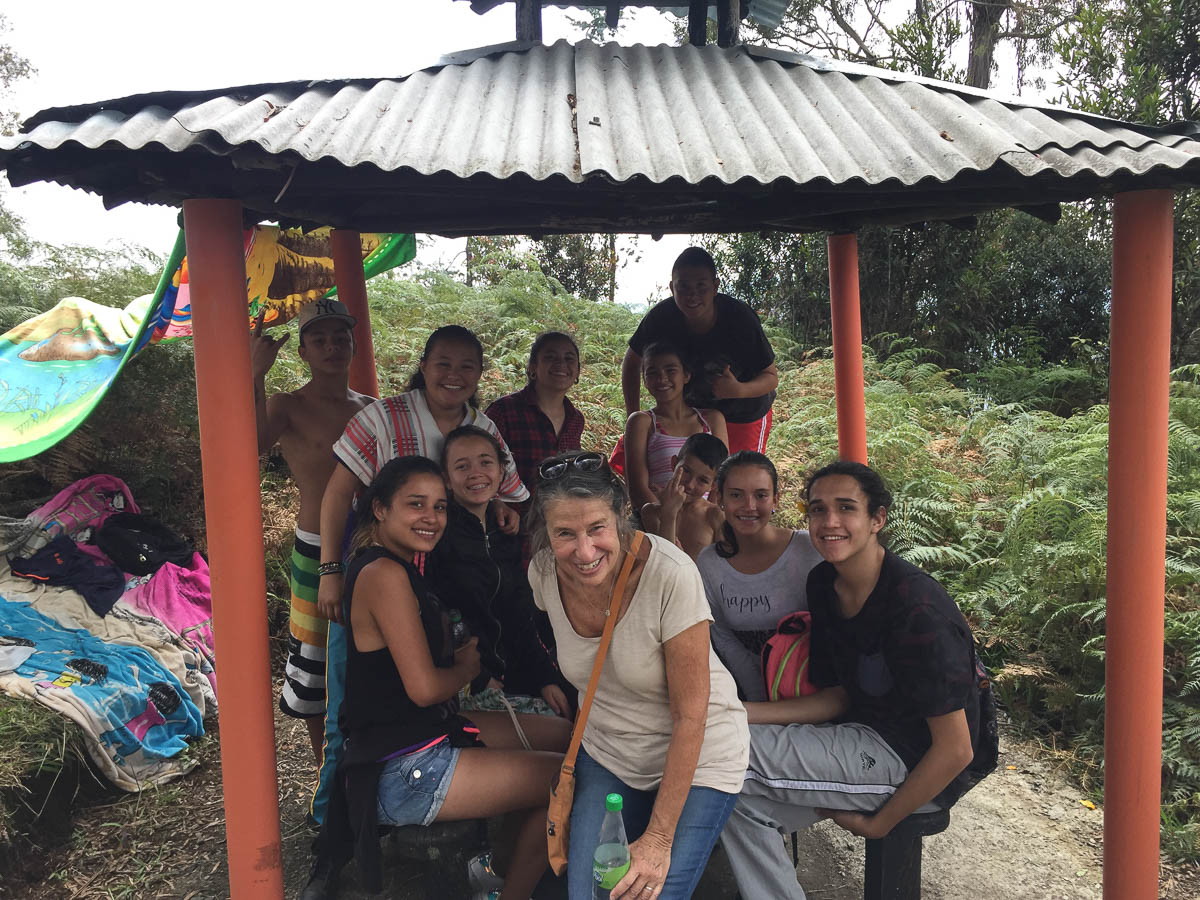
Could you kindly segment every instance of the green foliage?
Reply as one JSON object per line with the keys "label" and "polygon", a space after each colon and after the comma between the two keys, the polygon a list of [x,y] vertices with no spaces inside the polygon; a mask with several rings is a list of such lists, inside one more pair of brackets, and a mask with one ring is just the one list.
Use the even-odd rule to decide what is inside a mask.
{"label": "green foliage", "polygon": [[59,246],[27,241],[20,231],[15,239],[24,242],[17,261],[0,260],[0,333],[50,308],[65,297],[82,297],[112,307],[123,308],[136,297],[153,292],[165,259],[144,248],[99,249],[73,245]]}
{"label": "green foliage", "polygon": [[[908,342],[879,340],[888,355],[883,362],[864,347],[865,395],[871,463],[883,473],[897,497],[886,529],[893,549],[941,580],[973,623],[1009,714],[1057,747],[1070,747],[1085,779],[1102,783],[1106,577],[1108,408],[1099,404],[1063,415],[1013,402],[1002,403],[957,384],[959,375],[932,362],[935,355]],[[1163,787],[1164,849],[1176,856],[1195,860],[1200,822],[1200,529],[1200,364],[1173,371],[1169,444],[1164,692]],[[827,349],[802,354],[773,333],[780,357],[781,383],[769,453],[781,467],[785,496],[780,515],[791,525],[803,524],[796,506],[804,473],[837,455],[832,360]],[[1036,383],[1037,370],[1028,366],[1021,377]],[[1015,395],[1019,378],[1007,385]]]}
{"label": "green foliage", "polygon": [[[1103,400],[1111,262],[1106,225],[1083,207],[1067,207],[1059,224],[1051,225],[1010,209],[985,215],[970,232],[936,222],[923,229],[867,227],[858,234],[861,308],[864,334],[904,334],[934,353],[943,366],[968,371],[1016,362],[1028,368],[1022,379],[1014,368],[996,372],[978,383],[1002,402],[1020,396],[1033,371],[1049,364],[1063,369],[1034,386],[1053,410],[1067,412]],[[706,236],[726,290],[746,300],[767,319],[789,329],[793,337],[806,346],[819,346],[832,340],[825,236],[744,233]]]}
{"label": "green foliage", "polygon": [[[19,54],[8,42],[0,42],[0,102],[7,102],[9,93],[13,84],[32,75],[36,72],[27,58]],[[10,134],[15,132],[18,120],[15,112],[5,109],[0,111],[0,134]],[[0,15],[0,36],[9,31],[7,17]]]}
{"label": "green foliage", "polygon": [[[1062,89],[1061,103],[1116,118],[1158,125],[1200,118],[1200,5],[1192,0],[1087,0],[1075,18],[1054,37],[1054,52],[1059,61],[1058,84]],[[1179,191],[1175,204],[1174,291],[1175,304],[1172,325],[1172,359],[1180,364],[1200,359],[1200,191]]]}

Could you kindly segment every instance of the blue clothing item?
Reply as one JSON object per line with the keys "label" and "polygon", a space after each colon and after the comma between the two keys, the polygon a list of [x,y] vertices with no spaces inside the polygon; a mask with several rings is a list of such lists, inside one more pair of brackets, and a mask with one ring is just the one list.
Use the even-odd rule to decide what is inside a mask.
{"label": "blue clothing item", "polygon": [[[330,799],[334,774],[344,754],[344,736],[339,727],[339,716],[345,689],[347,658],[347,629],[335,622],[330,622],[326,642],[326,684],[325,737],[317,782],[310,805],[310,815],[319,824],[323,823]],[[357,526],[357,512],[352,508],[349,514],[342,540],[342,560],[346,563],[351,538]],[[343,602],[342,611],[344,621],[346,610]]]}
{"label": "blue clothing item", "polygon": [[345,689],[347,654],[347,630],[341,625],[330,621],[327,637],[326,652],[326,689],[325,738],[322,750],[322,760],[318,775],[318,780],[310,805],[310,812],[316,823],[323,823],[332,787],[334,774],[344,752],[344,737],[338,725],[338,718]]}
{"label": "blue clothing item", "polygon": [[432,746],[389,760],[380,774],[378,784],[378,820],[380,824],[396,826],[413,825],[429,825],[435,820],[445,800],[462,748],[452,747],[448,739],[444,738]]}
{"label": "blue clothing item", "polygon": [[82,629],[68,629],[22,602],[0,598],[0,646],[22,648],[20,654],[10,654],[14,675],[31,683],[38,701],[78,722],[103,756],[134,784],[154,779],[157,761],[172,758],[187,747],[187,739],[204,735],[202,715],[174,675],[143,648],[109,643]]}
{"label": "blue clothing item", "polygon": [[[591,900],[593,894],[592,861],[605,811],[605,798],[608,793],[620,793],[624,799],[623,816],[627,837],[631,843],[641,836],[649,822],[657,792],[634,790],[587,755],[581,746],[576,763],[576,785],[571,814],[567,877],[569,900]],[[710,788],[692,786],[675,829],[669,872],[658,900],[689,900],[703,873],[712,850],[739,797]]]}

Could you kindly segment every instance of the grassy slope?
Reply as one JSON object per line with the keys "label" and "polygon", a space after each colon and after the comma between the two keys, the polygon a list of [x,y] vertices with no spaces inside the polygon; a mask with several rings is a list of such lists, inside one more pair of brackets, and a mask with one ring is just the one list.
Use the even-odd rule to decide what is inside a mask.
{"label": "grassy slope", "polygon": [[[1070,748],[1084,777],[1099,781],[1102,744],[1106,407],[1096,407],[1066,418],[1014,405],[996,405],[955,385],[953,377],[913,348],[892,354],[883,364],[866,358],[868,434],[872,463],[882,471],[897,495],[890,528],[894,548],[941,579],[973,621],[1010,713],[1055,747]],[[407,281],[377,279],[370,288],[381,392],[402,391],[428,333],[440,324],[461,323],[477,331],[487,349],[488,367],[479,389],[484,402],[521,385],[528,346],[539,331],[555,327],[577,335],[584,360],[583,379],[572,397],[586,416],[585,447],[609,449],[624,426],[618,363],[638,317],[624,308],[555,296],[540,274],[517,271],[490,287],[473,290],[435,273]],[[1169,526],[1164,823],[1165,848],[1180,857],[1200,857],[1200,599],[1200,372],[1193,368],[1177,372],[1172,422]],[[81,462],[82,471],[112,471],[129,481],[136,497],[183,530],[200,536],[202,526],[192,384],[185,354],[174,347],[162,358],[137,360],[122,390],[97,416],[101,450]],[[832,362],[827,351],[804,352],[781,333],[772,333],[782,375],[769,451],[784,475],[783,522],[802,525],[799,494],[804,472],[833,458],[836,447]],[[272,621],[278,635],[286,590],[286,557],[295,498],[281,471],[269,467],[262,483]],[[291,342],[271,376],[271,390],[291,389],[305,380]],[[145,422],[156,422],[154,443],[129,435],[130,409]],[[72,471],[56,472],[59,483]]]}

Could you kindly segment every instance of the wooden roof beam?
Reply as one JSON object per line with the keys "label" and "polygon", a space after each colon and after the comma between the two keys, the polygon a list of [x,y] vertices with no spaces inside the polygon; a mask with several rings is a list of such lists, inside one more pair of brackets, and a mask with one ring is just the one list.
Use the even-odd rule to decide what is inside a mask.
{"label": "wooden roof beam", "polygon": [[719,47],[725,48],[734,46],[740,43],[739,34],[741,15],[741,0],[717,0],[718,19],[717,24],[717,42]]}
{"label": "wooden roof beam", "polygon": [[704,46],[707,41],[707,18],[708,0],[690,0],[688,20],[688,36],[689,44],[698,47]]}
{"label": "wooden roof beam", "polygon": [[516,0],[515,4],[516,14],[516,39],[519,41],[542,42],[542,5],[540,0]]}

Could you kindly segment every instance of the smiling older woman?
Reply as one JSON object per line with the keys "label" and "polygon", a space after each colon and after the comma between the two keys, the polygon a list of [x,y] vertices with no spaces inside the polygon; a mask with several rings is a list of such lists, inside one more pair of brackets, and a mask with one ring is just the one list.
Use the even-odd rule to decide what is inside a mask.
{"label": "smiling older woman", "polygon": [[[576,791],[571,815],[568,881],[570,900],[592,897],[591,862],[605,810],[604,795],[614,791],[624,796],[624,823],[631,842],[631,867],[610,896],[635,900],[690,897],[742,786],[748,753],[747,720],[732,679],[711,648],[708,629],[711,618],[700,577],[690,558],[667,540],[649,535],[635,563],[587,723],[576,767]],[[558,455],[543,462],[529,522],[535,555],[529,573],[536,604],[548,613],[557,642],[560,667],[567,679],[583,692],[590,676],[614,585],[632,537],[625,486],[598,453],[573,453]]]}

